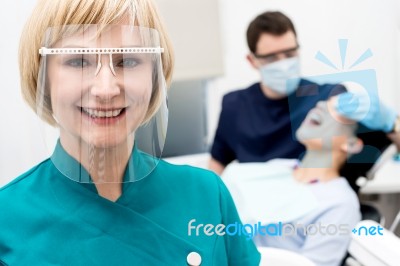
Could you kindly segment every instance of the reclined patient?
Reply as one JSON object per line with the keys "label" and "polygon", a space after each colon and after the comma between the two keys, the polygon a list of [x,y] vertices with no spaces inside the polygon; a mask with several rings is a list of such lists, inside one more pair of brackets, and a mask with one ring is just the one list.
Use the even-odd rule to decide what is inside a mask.
{"label": "reclined patient", "polygon": [[263,163],[240,163],[229,165],[222,177],[232,194],[247,233],[254,240],[257,245],[285,249],[299,253],[307,257],[319,266],[335,266],[340,264],[345,254],[351,238],[351,231],[360,219],[359,204],[357,196],[345,179],[339,175],[339,170],[349,156],[362,150],[362,141],[355,136],[357,124],[338,115],[334,110],[333,105],[338,98],[334,97],[326,102],[319,102],[315,108],[311,110],[296,133],[298,140],[306,146],[306,152],[301,162],[290,159],[278,159]]}

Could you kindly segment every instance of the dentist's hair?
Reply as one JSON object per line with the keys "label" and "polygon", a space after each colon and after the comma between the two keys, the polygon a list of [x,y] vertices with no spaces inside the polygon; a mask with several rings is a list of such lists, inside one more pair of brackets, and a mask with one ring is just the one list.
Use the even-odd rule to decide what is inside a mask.
{"label": "dentist's hair", "polygon": [[256,49],[257,43],[260,37],[264,33],[266,33],[278,36],[282,35],[289,31],[292,31],[296,37],[296,31],[294,26],[291,20],[287,16],[282,13],[278,11],[267,11],[257,16],[249,25],[247,31],[247,42],[249,49],[253,54],[256,53]]}

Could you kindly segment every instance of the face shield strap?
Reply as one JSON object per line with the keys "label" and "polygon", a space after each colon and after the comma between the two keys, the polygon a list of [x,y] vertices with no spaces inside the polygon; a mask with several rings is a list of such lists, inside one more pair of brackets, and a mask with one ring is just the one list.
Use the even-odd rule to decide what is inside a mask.
{"label": "face shield strap", "polygon": [[43,56],[53,54],[119,54],[142,53],[140,54],[147,53],[154,53],[158,54],[164,52],[164,48],[156,47],[142,47],[120,48],[49,48],[43,47],[39,49],[39,53]]}

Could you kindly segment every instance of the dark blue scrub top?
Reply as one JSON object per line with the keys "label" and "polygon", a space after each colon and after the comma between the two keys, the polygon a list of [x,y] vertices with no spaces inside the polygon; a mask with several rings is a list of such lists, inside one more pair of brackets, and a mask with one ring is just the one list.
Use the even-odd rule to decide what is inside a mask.
{"label": "dark blue scrub top", "polygon": [[326,100],[330,97],[346,91],[345,87],[339,84],[329,84],[319,85],[304,79],[300,82],[299,89],[284,99],[274,100],[268,99],[263,93],[259,83],[254,84],[246,89],[231,92],[224,96],[222,106],[219,122],[211,152],[212,157],[224,165],[228,164],[235,159],[241,162],[261,162],[276,158],[299,158],[305,150],[304,146],[295,139],[295,133],[309,111],[320,101]]}

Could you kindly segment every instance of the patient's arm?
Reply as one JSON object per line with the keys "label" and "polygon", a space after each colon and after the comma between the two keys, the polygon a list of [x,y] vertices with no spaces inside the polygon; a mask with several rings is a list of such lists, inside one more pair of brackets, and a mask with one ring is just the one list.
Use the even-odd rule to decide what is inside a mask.
{"label": "patient's arm", "polygon": [[219,175],[221,175],[225,168],[225,166],[218,161],[213,158],[211,158],[208,165],[208,168],[214,172]]}
{"label": "patient's arm", "polygon": [[[325,228],[324,235],[319,233],[314,235],[307,235],[306,240],[301,250],[301,254],[307,257],[313,261],[319,266],[336,266],[340,264],[344,257],[351,239],[351,231],[360,219],[360,214],[355,210],[354,206],[350,206],[343,204],[330,209],[317,218],[314,224],[323,226],[324,225],[334,224],[337,230],[336,234],[328,235]],[[333,226],[329,226],[332,234],[334,230]],[[343,230],[338,230],[340,225]]]}

